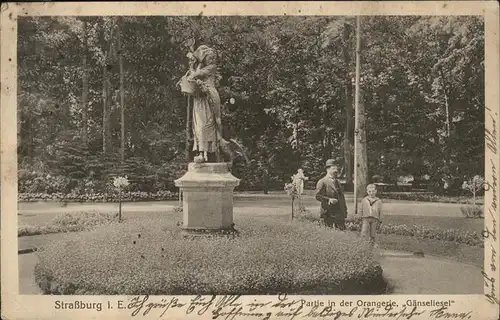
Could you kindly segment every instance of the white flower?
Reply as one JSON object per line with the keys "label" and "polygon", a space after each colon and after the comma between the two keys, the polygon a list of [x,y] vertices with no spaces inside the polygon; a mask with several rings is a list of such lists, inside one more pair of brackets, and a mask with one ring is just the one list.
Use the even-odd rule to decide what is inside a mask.
{"label": "white flower", "polygon": [[229,99],[230,104],[234,104],[235,103],[235,99],[234,98],[230,98],[230,101]]}
{"label": "white flower", "polygon": [[129,183],[127,176],[123,177],[115,177],[113,181],[113,185],[117,188],[121,188],[126,187],[130,184]]}
{"label": "white flower", "polygon": [[474,184],[479,185],[477,184],[481,184],[485,181],[478,175],[475,175],[477,176],[474,176],[473,181]]}
{"label": "white flower", "polygon": [[484,188],[485,181],[484,180],[481,176],[477,175],[471,179],[467,181],[464,181],[462,185],[462,189],[472,191],[470,192],[475,193]]}
{"label": "white flower", "polygon": [[467,181],[463,181],[462,188],[462,189],[467,190],[468,188],[468,186]]}

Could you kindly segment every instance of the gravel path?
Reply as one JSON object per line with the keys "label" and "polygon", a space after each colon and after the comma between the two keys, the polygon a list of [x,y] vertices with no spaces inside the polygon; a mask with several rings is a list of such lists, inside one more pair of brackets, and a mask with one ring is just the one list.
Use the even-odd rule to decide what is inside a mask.
{"label": "gravel path", "polygon": [[[18,203],[18,217],[19,225],[42,225],[47,224],[56,217],[59,213],[88,211],[107,212],[118,212],[118,203],[69,203],[65,206],[59,203],[51,202],[38,202],[34,203]],[[384,215],[430,216],[453,217],[461,217],[462,215],[460,210],[461,204],[426,202],[418,202],[398,200],[384,200]],[[247,214],[245,213],[259,214],[258,208],[263,208],[268,209],[262,213],[268,215],[270,210],[272,214],[286,214],[290,212],[291,208],[291,202],[287,195],[281,194],[236,194],[234,200],[234,210],[235,214]],[[132,216],[146,212],[166,212],[170,211],[178,205],[178,201],[156,201],[154,202],[131,202],[123,203],[122,208],[124,215]],[[303,205],[312,211],[319,210],[319,203],[310,195],[306,195],[303,200]],[[347,194],[348,211],[352,213],[354,209],[352,194]]]}

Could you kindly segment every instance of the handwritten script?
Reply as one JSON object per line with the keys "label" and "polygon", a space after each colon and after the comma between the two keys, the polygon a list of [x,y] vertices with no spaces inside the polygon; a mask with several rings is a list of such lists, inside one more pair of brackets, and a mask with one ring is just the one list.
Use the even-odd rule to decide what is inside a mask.
{"label": "handwritten script", "polygon": [[489,252],[490,260],[485,263],[482,273],[485,282],[485,286],[489,290],[484,294],[490,303],[499,305],[499,300],[496,294],[497,282],[496,277],[498,273],[497,268],[497,225],[498,203],[497,190],[498,192],[498,178],[497,157],[498,151],[497,147],[498,141],[497,121],[498,113],[486,107],[487,114],[490,121],[486,121],[485,132],[486,146],[488,153],[487,163],[490,165],[490,174],[486,178],[486,192],[488,192],[490,197],[490,203],[485,203],[484,214],[485,212],[485,230],[482,232],[485,239],[485,250]]}
{"label": "handwritten script", "polygon": [[131,298],[128,302],[118,301],[118,309],[127,309],[132,317],[140,317],[151,316],[166,319],[170,317],[169,312],[179,312],[189,315],[196,315],[205,318],[225,320],[244,319],[259,319],[263,320],[276,319],[352,319],[392,319],[396,320],[413,319],[472,319],[472,310],[465,312],[453,312],[454,301],[446,300],[427,300],[423,301],[407,300],[402,306],[393,300],[385,301],[370,301],[366,299],[343,300],[310,300],[290,298],[285,294],[280,294],[276,296],[261,296],[257,299],[247,300],[238,295],[230,296],[202,296],[188,297],[184,296],[167,298],[146,296],[138,296]]}

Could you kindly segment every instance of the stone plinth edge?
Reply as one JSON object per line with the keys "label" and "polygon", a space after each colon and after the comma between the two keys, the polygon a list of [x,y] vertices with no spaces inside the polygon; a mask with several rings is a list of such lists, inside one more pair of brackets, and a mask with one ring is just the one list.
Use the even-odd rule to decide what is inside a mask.
{"label": "stone plinth edge", "polygon": [[234,238],[239,236],[239,231],[234,228],[234,227],[222,229],[199,228],[195,228],[183,227],[181,233],[181,235],[185,238],[191,239],[195,239],[199,237],[223,237]]}
{"label": "stone plinth edge", "polygon": [[229,163],[189,163],[187,172],[180,178],[174,181],[176,186],[182,188],[194,188],[198,189],[211,188],[221,188],[225,189],[228,188],[232,189],[240,184],[240,180],[232,175],[229,170]]}

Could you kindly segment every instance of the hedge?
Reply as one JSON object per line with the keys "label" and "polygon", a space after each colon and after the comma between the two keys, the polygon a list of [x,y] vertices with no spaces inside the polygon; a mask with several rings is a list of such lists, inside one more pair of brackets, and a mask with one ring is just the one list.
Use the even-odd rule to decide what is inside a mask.
{"label": "hedge", "polygon": [[117,214],[100,213],[95,211],[88,212],[61,213],[57,215],[49,225],[35,226],[26,225],[18,227],[18,237],[27,236],[56,233],[87,231],[91,230],[97,226],[107,224],[118,221],[118,217]]}
{"label": "hedge", "polygon": [[[118,202],[118,193],[93,193],[81,194],[72,192],[68,194],[62,193],[18,193],[18,200],[24,202],[47,201],[72,202]],[[379,193],[380,198],[399,200],[433,202],[471,204],[471,197],[450,197],[435,195],[431,193],[393,192],[389,193]],[[137,192],[126,192],[122,193],[122,201],[126,202],[135,201],[160,201],[178,199],[179,195],[178,192],[167,191],[149,192]],[[477,204],[484,204],[484,197],[478,197]]]}
{"label": "hedge", "polygon": [[356,235],[318,228],[314,225],[262,217],[258,219],[242,218],[236,221],[240,235],[236,238],[207,238],[183,239],[176,224],[179,218],[171,215],[160,219],[146,219],[113,224],[97,228],[93,231],[75,234],[65,240],[51,243],[38,252],[39,261],[35,268],[35,280],[45,294],[167,295],[222,294],[275,294],[282,292],[293,294],[384,294],[387,286],[382,274],[382,269],[368,244]]}
{"label": "hedge", "polygon": [[[418,225],[404,225],[382,224],[379,229],[378,232],[382,234],[390,234],[415,237],[425,239],[432,239],[450,241],[471,246],[484,247],[484,240],[482,234],[478,232],[458,230],[459,229],[444,229],[430,228]],[[306,210],[296,216],[297,220],[311,222],[315,224],[321,224],[320,216],[314,214]],[[347,229],[351,231],[360,231],[360,222],[349,220],[346,224]]]}
{"label": "hedge", "polygon": [[[391,199],[396,200],[417,201],[428,202],[451,203],[468,204],[472,202],[472,197],[462,196],[447,196],[437,195],[433,193],[427,192],[382,192],[378,194],[380,198]],[[484,204],[484,197],[478,197],[477,202],[479,204]]]}
{"label": "hedge", "polygon": [[[44,193],[19,193],[18,197],[18,201],[26,202],[47,201],[72,202],[118,202],[119,198],[117,193],[107,193],[83,194],[69,193],[71,194],[57,193],[50,194]],[[141,192],[122,192],[122,202],[139,201],[160,201],[178,199],[178,193],[169,191],[160,191],[155,193]]]}

